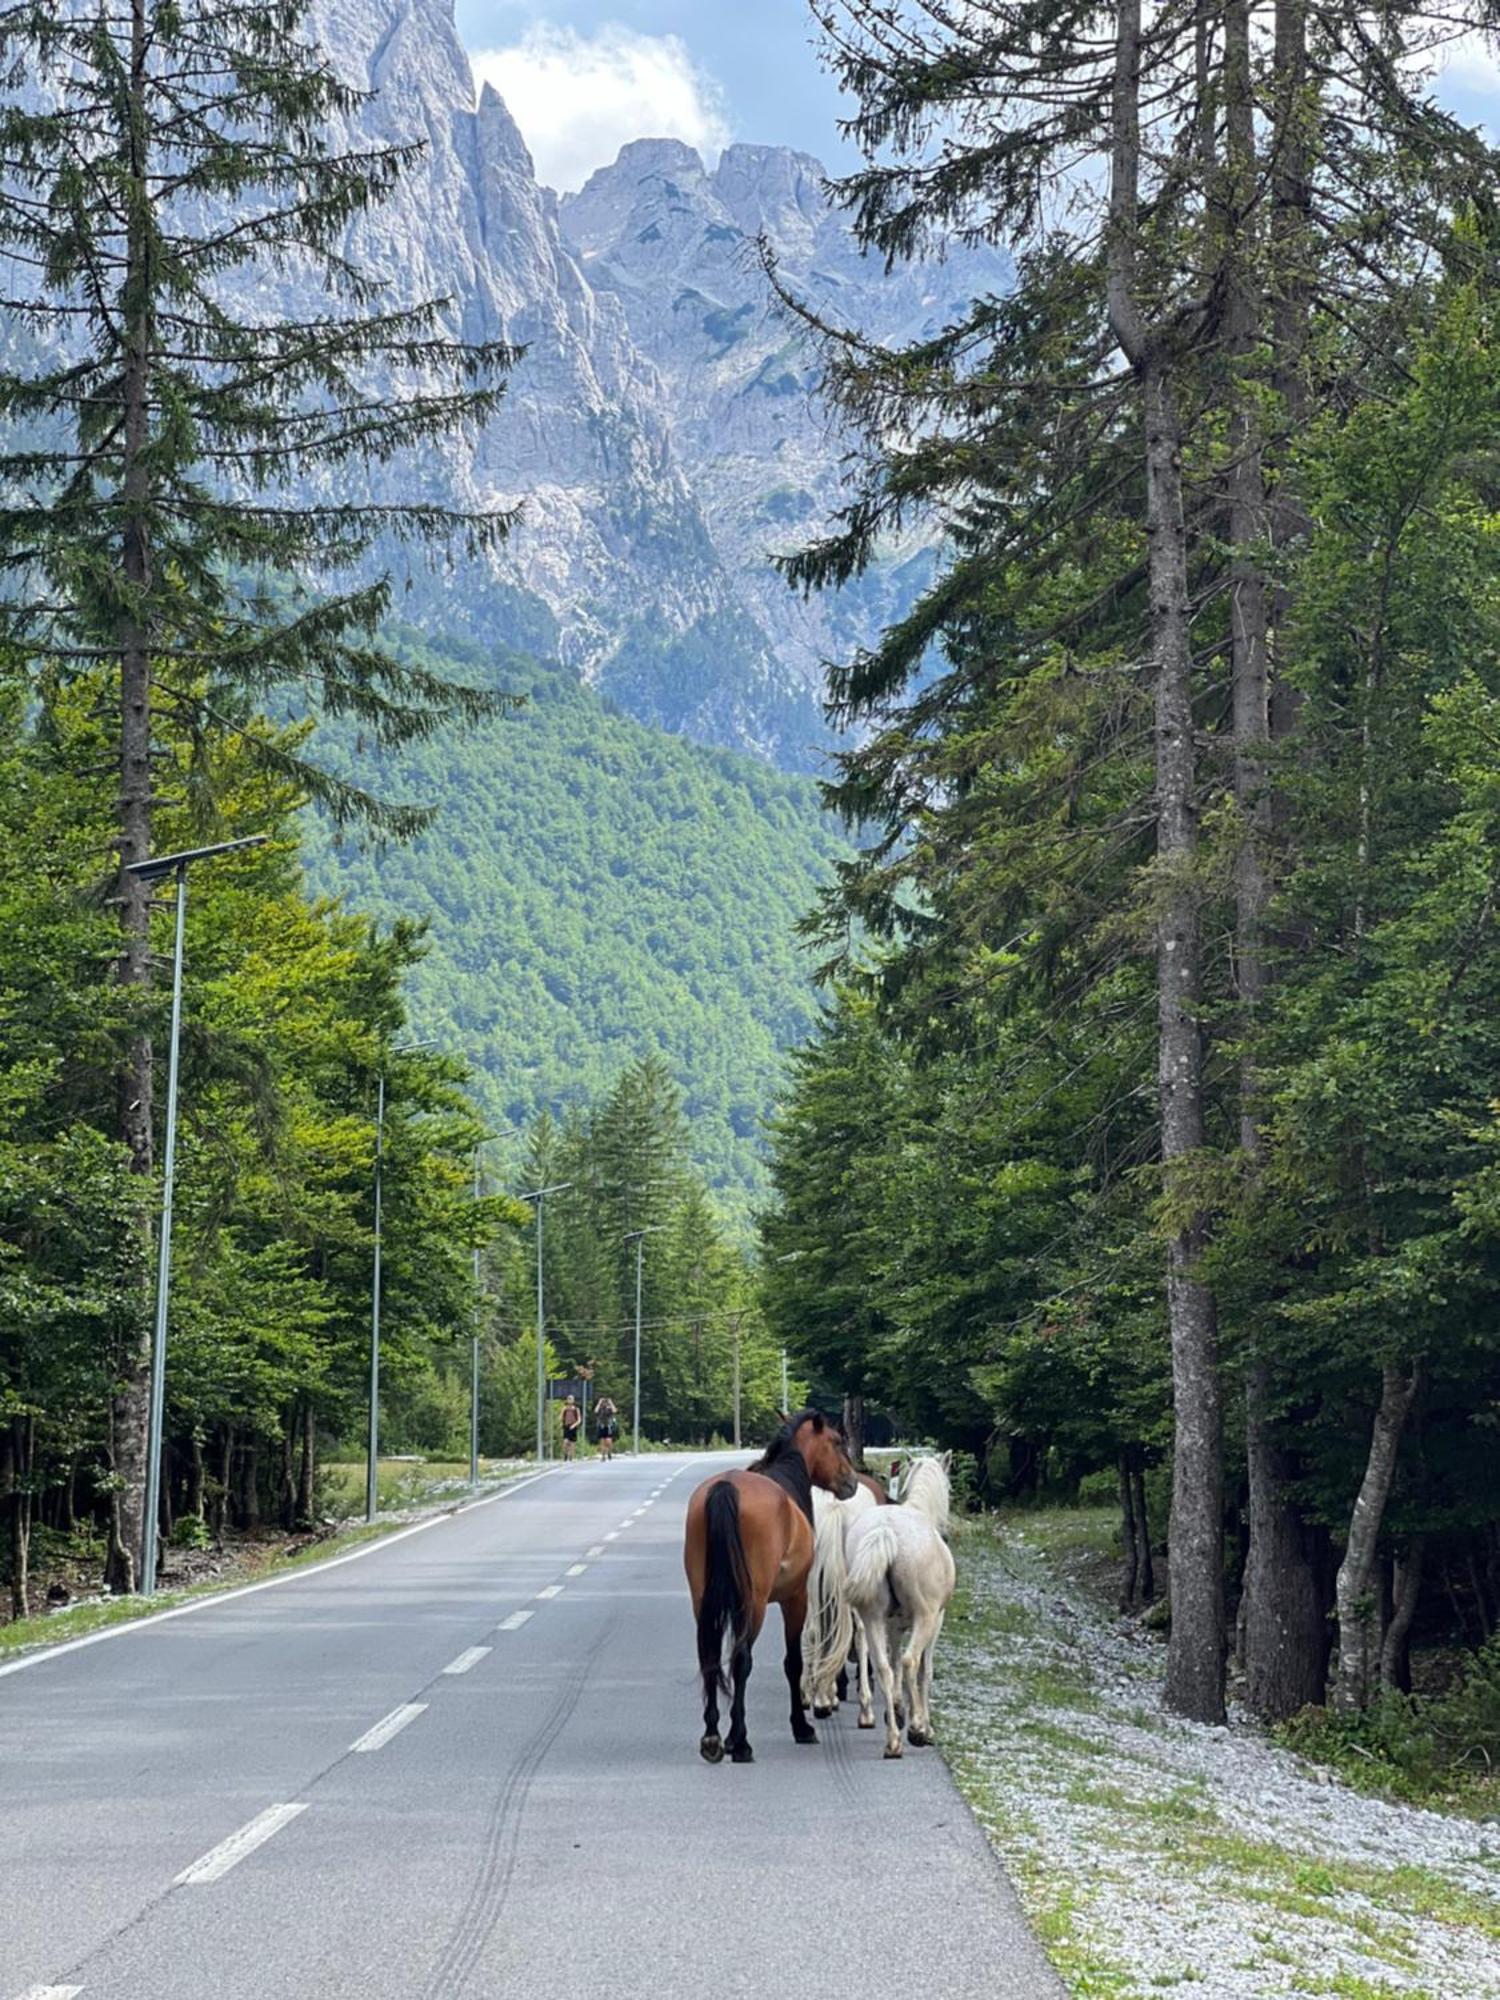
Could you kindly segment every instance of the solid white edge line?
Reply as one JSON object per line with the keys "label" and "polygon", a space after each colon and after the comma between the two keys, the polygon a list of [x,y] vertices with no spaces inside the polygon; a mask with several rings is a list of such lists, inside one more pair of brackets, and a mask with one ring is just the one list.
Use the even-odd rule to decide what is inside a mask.
{"label": "solid white edge line", "polygon": [[487,1645],[474,1645],[464,1651],[442,1670],[444,1675],[453,1676],[467,1673],[493,1650]]}
{"label": "solid white edge line", "polygon": [[517,1630],[534,1616],[534,1610],[527,1608],[512,1613],[496,1628],[500,1631],[510,1631]]}
{"label": "solid white edge line", "polygon": [[305,1801],[273,1805],[211,1849],[174,1878],[174,1886],[200,1885],[218,1880],[241,1860],[261,1846],[283,1827],[307,1809]]}
{"label": "solid white edge line", "polygon": [[553,1584],[543,1588],[536,1593],[537,1599],[542,1600],[554,1599],[562,1593],[565,1587],[561,1584]]}
{"label": "solid white edge line", "polygon": [[426,1710],[427,1703],[407,1703],[390,1712],[349,1746],[349,1754],[360,1754],[372,1752],[382,1747]]}
{"label": "solid white edge line", "polygon": [[553,1476],[561,1468],[549,1466],[504,1486],[498,1492],[432,1516],[323,1561],[307,1564],[277,1576],[117,1624],[101,1631],[48,1646],[0,1666],[0,1678],[19,1673],[44,1662],[110,1640],[134,1634],[160,1624],[315,1575],[388,1549],[413,1535],[508,1497],[544,1477]]}
{"label": "solid white edge line", "polygon": [[48,1985],[46,1986],[34,1986],[19,1996],[17,2000],[73,2000],[85,1990],[80,1985]]}
{"label": "solid white edge line", "polygon": [[587,1570],[588,1563],[580,1561],[570,1566],[565,1573],[568,1577],[575,1577],[582,1574]]}

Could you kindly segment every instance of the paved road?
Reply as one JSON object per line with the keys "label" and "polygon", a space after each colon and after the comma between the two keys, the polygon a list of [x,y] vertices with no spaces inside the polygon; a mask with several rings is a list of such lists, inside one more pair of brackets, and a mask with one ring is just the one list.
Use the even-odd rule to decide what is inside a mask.
{"label": "paved road", "polygon": [[680,1546],[683,1508],[705,1460],[658,1457],[565,1467],[337,1564],[0,1672],[0,2000],[259,2000],[295,1995],[301,2000],[540,2000],[598,1994],[617,2000],[719,2000],[719,1996],[930,1991],[959,2000],[1046,2000],[1059,1991],[979,1833],[932,1751],[888,1765],[845,1708],[813,1750],[791,1744],[778,1642],[760,1651],[749,1693],[754,1766],[705,1766]]}

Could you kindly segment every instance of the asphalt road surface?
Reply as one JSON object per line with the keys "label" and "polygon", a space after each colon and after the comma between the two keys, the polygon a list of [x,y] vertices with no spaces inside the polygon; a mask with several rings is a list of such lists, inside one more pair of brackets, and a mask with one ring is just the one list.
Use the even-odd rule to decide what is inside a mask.
{"label": "asphalt road surface", "polygon": [[933,1750],[888,1763],[846,1706],[809,1749],[790,1741],[777,1612],[769,1620],[748,1692],[755,1765],[705,1766],[680,1539],[686,1498],[714,1460],[655,1457],[563,1467],[322,1568],[0,1670],[0,2000],[324,2000],[539,2000],[592,1994],[627,2000],[930,1993],[948,2000],[1047,2000],[1060,1992],[1000,1870]]}

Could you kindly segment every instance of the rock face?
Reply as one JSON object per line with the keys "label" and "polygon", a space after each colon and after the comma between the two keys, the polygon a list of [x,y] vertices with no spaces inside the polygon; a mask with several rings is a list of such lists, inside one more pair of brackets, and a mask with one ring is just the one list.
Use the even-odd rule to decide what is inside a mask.
{"label": "rock face", "polygon": [[[842,653],[907,605],[931,558],[921,544],[893,551],[877,573],[833,599],[801,603],[772,570],[771,555],[806,540],[836,505],[848,444],[815,396],[815,357],[772,303],[756,247],[764,233],[792,287],[830,314],[888,341],[944,318],[948,300],[1006,282],[1003,260],[966,256],[960,268],[926,267],[889,277],[858,254],[824,199],[817,162],[783,149],[734,145],[712,171],[678,142],[642,139],[565,202],[540,185],[517,124],[491,88],[478,97],[448,0],[313,0],[307,24],[342,77],[371,95],[332,141],[357,147],[421,141],[424,152],[386,203],[353,225],[349,254],[394,305],[444,298],[452,331],[472,339],[503,338],[525,347],[496,418],[375,472],[371,495],[478,509],[523,504],[523,521],[499,554],[451,566],[392,550],[401,616],[436,631],[558,657],[640,719],[801,769],[818,764],[828,744],[819,706],[822,659]],[[296,271],[253,267],[228,277],[236,308],[253,315],[307,316],[327,303]]]}

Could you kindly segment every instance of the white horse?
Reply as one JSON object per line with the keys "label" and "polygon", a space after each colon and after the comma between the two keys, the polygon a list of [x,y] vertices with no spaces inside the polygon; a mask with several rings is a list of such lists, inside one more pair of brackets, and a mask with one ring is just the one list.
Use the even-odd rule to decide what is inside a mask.
{"label": "white horse", "polygon": [[[901,1757],[900,1697],[904,1694],[909,1739],[914,1746],[932,1743],[930,1693],[934,1650],[955,1585],[955,1563],[944,1539],[950,1513],[949,1454],[919,1459],[910,1471],[900,1504],[867,1511],[849,1525],[845,1545],[847,1603],[874,1660],[886,1710],[886,1758]],[[860,1643],[860,1727],[871,1727],[874,1721],[865,1645]],[[902,1681],[898,1692],[890,1660],[894,1634],[905,1635],[900,1661]]]}
{"label": "white horse", "polygon": [[880,1505],[873,1492],[862,1484],[849,1499],[840,1500],[831,1493],[814,1487],[815,1551],[808,1587],[808,1616],[803,1635],[804,1679],[806,1697],[816,1717],[832,1715],[838,1703],[837,1680],[849,1657],[856,1629],[846,1590],[846,1540],[853,1522]]}

